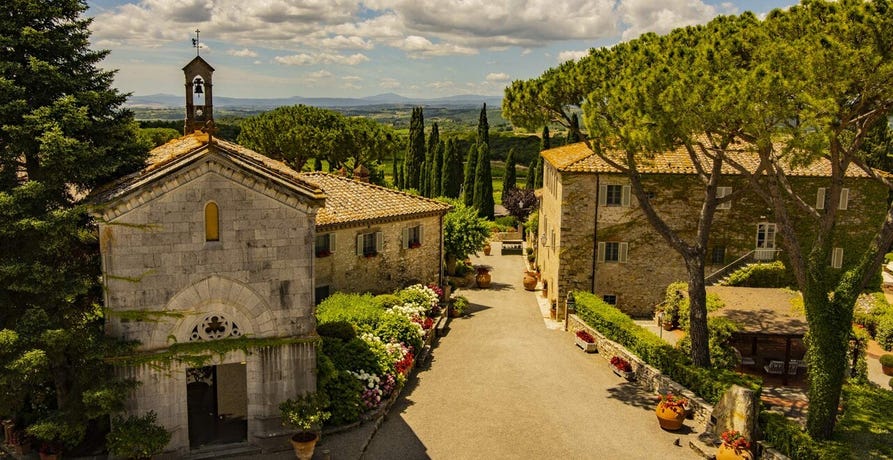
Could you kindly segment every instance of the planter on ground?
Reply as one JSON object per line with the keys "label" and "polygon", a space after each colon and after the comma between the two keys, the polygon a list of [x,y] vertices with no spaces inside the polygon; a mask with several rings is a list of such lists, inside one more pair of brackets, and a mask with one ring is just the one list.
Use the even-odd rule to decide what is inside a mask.
{"label": "planter on ground", "polygon": [[670,431],[675,431],[681,429],[684,420],[687,414],[686,406],[688,402],[687,399],[675,396],[669,392],[666,396],[662,396],[655,411],[661,428]]}
{"label": "planter on ground", "polygon": [[882,367],[882,372],[886,375],[893,376],[893,354],[885,354],[880,356],[879,360]]}
{"label": "planter on ground", "polygon": [[575,336],[575,344],[585,352],[588,353],[593,353],[597,352],[597,344],[594,342],[588,342],[579,336]]}

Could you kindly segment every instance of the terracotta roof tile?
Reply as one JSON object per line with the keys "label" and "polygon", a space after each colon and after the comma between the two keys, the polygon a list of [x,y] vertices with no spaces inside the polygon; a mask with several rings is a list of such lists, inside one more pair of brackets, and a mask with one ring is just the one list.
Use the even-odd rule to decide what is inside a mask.
{"label": "terracotta roof tile", "polygon": [[301,179],[322,189],[326,195],[326,206],[318,211],[316,222],[317,227],[334,226],[380,220],[437,214],[444,214],[450,209],[450,205],[434,200],[332,174],[321,172],[307,172],[300,174]]}
{"label": "terracotta roof tile", "polygon": [[[611,166],[587,147],[585,143],[581,142],[550,149],[542,152],[544,159],[561,171],[574,172],[603,173],[616,173],[620,171]],[[695,174],[696,171],[687,152],[682,146],[672,151],[659,153],[650,158],[640,161],[639,168],[640,172],[648,174]],[[825,177],[830,176],[830,164],[825,158],[806,166],[799,166],[788,170],[788,174],[792,176],[817,177]],[[758,158],[754,153],[740,152],[729,156],[753,172],[758,165]],[[868,177],[863,170],[854,167],[847,170],[847,177]],[[723,168],[723,174],[738,174],[737,170],[727,163]],[[612,152],[609,157],[621,159],[620,153]]]}

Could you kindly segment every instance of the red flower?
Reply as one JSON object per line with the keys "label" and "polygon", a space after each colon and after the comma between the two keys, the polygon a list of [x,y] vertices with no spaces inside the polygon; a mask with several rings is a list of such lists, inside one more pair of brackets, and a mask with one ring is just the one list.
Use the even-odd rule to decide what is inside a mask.
{"label": "red flower", "polygon": [[727,446],[736,450],[750,450],[750,444],[747,440],[739,431],[735,430],[727,430],[721,434],[722,442]]}
{"label": "red flower", "polygon": [[674,396],[672,393],[667,393],[665,396],[661,394],[659,405],[669,408],[675,408],[684,409],[688,402],[687,398]]}
{"label": "red flower", "polygon": [[618,356],[611,357],[610,363],[616,368],[621,371],[626,372],[631,372],[632,370],[631,364],[626,360]]}
{"label": "red flower", "polygon": [[576,336],[582,340],[587,343],[594,343],[595,341],[594,337],[591,334],[584,330],[579,330],[576,332]]}

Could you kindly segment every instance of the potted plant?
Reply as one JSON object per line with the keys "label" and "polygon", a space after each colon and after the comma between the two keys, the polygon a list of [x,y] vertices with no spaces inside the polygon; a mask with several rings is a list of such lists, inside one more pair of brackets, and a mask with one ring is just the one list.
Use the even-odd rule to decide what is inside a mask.
{"label": "potted plant", "polygon": [[613,370],[616,375],[623,377],[629,381],[633,381],[635,378],[635,374],[629,361],[623,358],[618,356],[613,356],[610,361]]}
{"label": "potted plant", "polygon": [[716,460],[751,460],[753,457],[750,451],[750,444],[744,436],[738,430],[727,430],[721,434],[722,443],[719,447],[716,456]]}
{"label": "potted plant", "polygon": [[58,460],[61,458],[63,449],[61,445],[57,443],[53,442],[43,442],[38,451],[40,460]]}
{"label": "potted plant", "polygon": [[531,271],[525,270],[524,272],[524,276],[522,280],[522,284],[525,290],[532,291],[536,290],[537,283],[537,279],[535,273]]}
{"label": "potted plant", "polygon": [[451,304],[449,313],[450,317],[459,317],[463,315],[469,304],[468,300],[463,296],[456,296],[453,300]]}
{"label": "potted plant", "polygon": [[130,415],[126,418],[119,416],[114,417],[112,423],[112,429],[106,437],[106,442],[109,452],[115,456],[132,460],[149,459],[153,456],[162,453],[171,438],[171,434],[164,427],[157,423],[157,414],[152,410],[141,416]]}
{"label": "potted plant", "polygon": [[483,247],[483,249],[485,256],[489,256],[491,253],[491,251],[492,249],[489,241],[487,241]]}
{"label": "potted plant", "polygon": [[893,354],[888,353],[880,356],[879,360],[882,367],[882,370],[884,374],[889,376],[893,376]]}
{"label": "potted plant", "polygon": [[319,432],[310,430],[320,429],[322,425],[332,414],[324,410],[330,403],[324,394],[314,392],[305,394],[294,399],[289,399],[281,403],[279,407],[284,425],[296,428],[301,431],[292,436],[291,440],[297,459],[308,460],[312,458],[315,446],[319,439]]}
{"label": "potted plant", "polygon": [[491,276],[490,271],[491,267],[484,265],[478,265],[476,268],[476,274],[475,278],[477,286],[480,288],[489,288],[491,283]]}
{"label": "potted plant", "polygon": [[675,396],[669,392],[665,395],[661,395],[656,410],[656,414],[661,428],[665,430],[672,431],[679,430],[682,426],[687,413],[686,407],[689,401],[686,398]]}
{"label": "potted plant", "polygon": [[582,329],[575,332],[575,344],[582,349],[585,353],[593,353],[597,351],[595,339],[588,331]]}

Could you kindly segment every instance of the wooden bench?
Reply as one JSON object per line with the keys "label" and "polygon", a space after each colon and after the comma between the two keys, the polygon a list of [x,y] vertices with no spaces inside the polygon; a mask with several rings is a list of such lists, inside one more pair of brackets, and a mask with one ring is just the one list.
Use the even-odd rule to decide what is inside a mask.
{"label": "wooden bench", "polygon": [[522,255],[523,253],[523,240],[503,240],[501,246],[501,255],[507,255],[511,254]]}

